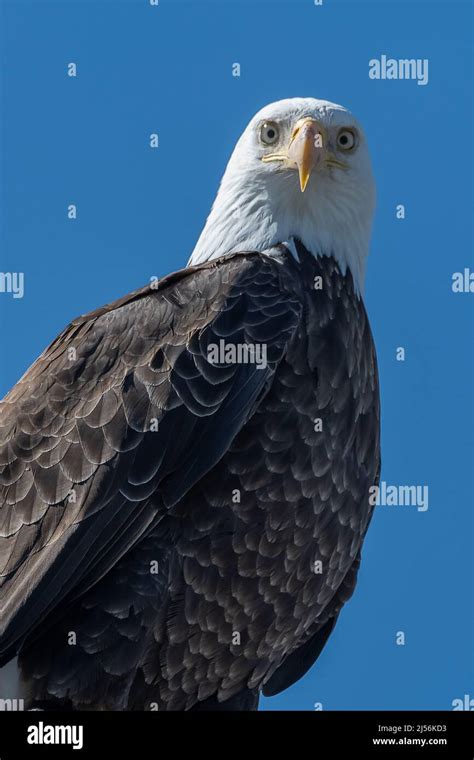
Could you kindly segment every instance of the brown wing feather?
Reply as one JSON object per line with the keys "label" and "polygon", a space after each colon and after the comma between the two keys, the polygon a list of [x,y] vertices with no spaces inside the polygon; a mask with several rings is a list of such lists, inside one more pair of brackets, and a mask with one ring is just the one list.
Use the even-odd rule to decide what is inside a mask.
{"label": "brown wing feather", "polygon": [[[176,273],[159,282],[73,321],[39,358],[0,404],[0,662],[9,658],[20,640],[66,597],[94,583],[150,528],[166,507],[172,505],[223,455],[236,432],[242,427],[269,382],[297,321],[300,307],[297,297],[282,282],[281,267],[269,258],[258,254],[242,254]],[[268,367],[263,371],[251,365],[213,365],[207,361],[207,345],[225,335],[227,342],[254,342],[263,329],[268,345]]]}

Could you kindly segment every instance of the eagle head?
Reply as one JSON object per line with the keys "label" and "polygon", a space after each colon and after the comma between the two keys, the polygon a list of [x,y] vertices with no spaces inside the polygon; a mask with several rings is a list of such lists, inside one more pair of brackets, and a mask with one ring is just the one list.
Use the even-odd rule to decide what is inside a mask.
{"label": "eagle head", "polygon": [[313,98],[291,98],[267,105],[254,116],[240,137],[230,158],[208,220],[190,260],[194,264],[236,251],[251,250],[262,251],[297,237],[313,255],[333,255],[343,271],[350,268],[357,290],[362,289],[366,258],[368,253],[375,200],[375,187],[366,137],[360,124],[345,107]]}

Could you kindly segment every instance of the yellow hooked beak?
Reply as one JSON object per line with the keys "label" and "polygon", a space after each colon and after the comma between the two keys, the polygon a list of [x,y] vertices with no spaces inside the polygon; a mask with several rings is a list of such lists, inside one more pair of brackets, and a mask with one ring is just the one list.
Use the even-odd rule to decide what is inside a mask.
{"label": "yellow hooked beak", "polygon": [[289,161],[295,165],[298,170],[301,192],[305,191],[307,185],[313,169],[320,164],[323,159],[325,152],[325,148],[323,144],[323,136],[321,128],[317,121],[311,118],[305,118],[295,125],[289,145],[287,153]]}
{"label": "yellow hooked beak", "polygon": [[326,149],[324,145],[323,129],[315,119],[307,117],[300,120],[295,124],[286,153],[275,153],[263,155],[262,162],[280,161],[287,168],[298,168],[300,187],[303,193],[313,171],[326,157]]}

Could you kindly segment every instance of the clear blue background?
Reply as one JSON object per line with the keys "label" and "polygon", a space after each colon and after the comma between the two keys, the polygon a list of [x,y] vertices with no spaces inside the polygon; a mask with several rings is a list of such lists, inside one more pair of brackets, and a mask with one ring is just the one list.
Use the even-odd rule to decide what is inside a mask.
{"label": "clear blue background", "polygon": [[[25,296],[21,301],[0,293],[0,392],[5,393],[46,345],[70,319],[185,264],[203,224],[233,145],[252,114],[267,102],[285,97],[310,95],[342,103],[357,113],[368,134],[378,186],[378,206],[365,295],[378,350],[383,404],[383,478],[390,484],[428,484],[430,505],[424,514],[411,507],[378,507],[366,542],[359,584],[319,662],[302,681],[278,697],[263,701],[263,709],[313,709],[317,701],[326,709],[450,709],[452,700],[474,693],[472,651],[473,571],[472,565],[473,437],[473,294],[452,294],[451,274],[472,265],[472,96],[471,5],[454,2],[411,3],[311,2],[166,2],[150,8],[148,1],[18,2],[2,2],[2,181],[1,271],[25,272]],[[420,87],[413,81],[373,81],[368,78],[368,60],[381,56],[429,58],[429,85]],[[78,220],[67,220],[67,205],[77,203]],[[396,220],[395,205],[406,204],[406,220]],[[159,133],[160,148],[149,149],[149,134]],[[396,347],[405,346],[406,362],[395,361]],[[77,63],[78,77],[66,76],[67,63]],[[395,645],[396,631],[405,631],[406,646]],[[241,78],[232,77],[232,63],[241,64]]]}

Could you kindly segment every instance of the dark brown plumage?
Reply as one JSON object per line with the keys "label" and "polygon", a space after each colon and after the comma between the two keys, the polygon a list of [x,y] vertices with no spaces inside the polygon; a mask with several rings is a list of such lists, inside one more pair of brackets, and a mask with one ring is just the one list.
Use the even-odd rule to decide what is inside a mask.
{"label": "dark brown plumage", "polygon": [[[256,708],[258,693],[275,694],[302,676],[319,655],[343,605],[354,589],[362,544],[370,519],[369,488],[377,483],[380,465],[378,382],[374,346],[362,300],[355,293],[350,271],[343,275],[332,257],[313,258],[297,241],[297,260],[283,245],[271,252],[236,254],[178,272],[149,287],[74,321],[50,346],[4,399],[0,408],[0,664],[18,654],[30,706],[95,709],[143,709]],[[268,362],[264,370],[253,364],[211,365],[206,358],[209,343],[264,343]],[[314,277],[322,276],[322,289],[314,289]]]}

